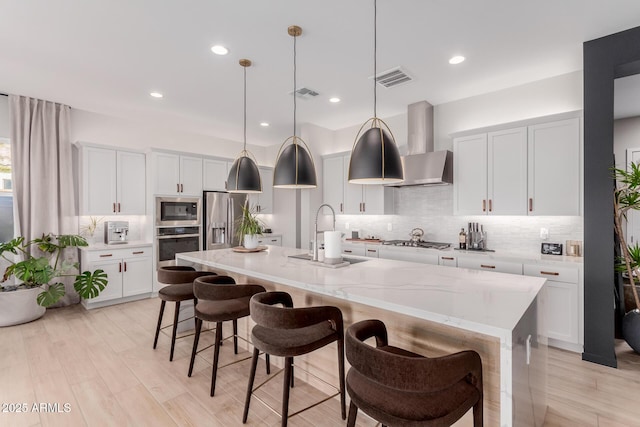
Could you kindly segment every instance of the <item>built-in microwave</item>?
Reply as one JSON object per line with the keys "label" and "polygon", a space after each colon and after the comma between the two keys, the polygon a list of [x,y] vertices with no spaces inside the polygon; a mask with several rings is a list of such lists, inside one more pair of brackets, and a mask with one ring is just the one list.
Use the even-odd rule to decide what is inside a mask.
{"label": "built-in microwave", "polygon": [[178,198],[170,197],[156,197],[156,226],[178,226],[201,225],[200,214],[200,198],[188,198],[182,197]]}

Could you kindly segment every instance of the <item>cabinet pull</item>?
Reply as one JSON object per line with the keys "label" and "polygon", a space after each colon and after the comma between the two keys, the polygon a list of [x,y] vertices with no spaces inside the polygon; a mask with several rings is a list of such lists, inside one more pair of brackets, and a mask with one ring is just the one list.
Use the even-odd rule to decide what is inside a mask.
{"label": "cabinet pull", "polygon": [[489,199],[489,212],[492,212],[492,199]]}
{"label": "cabinet pull", "polygon": [[98,256],[102,258],[107,257],[111,257],[114,255],[112,254],[103,254],[101,255]]}
{"label": "cabinet pull", "polygon": [[377,250],[369,249],[368,248],[367,252],[372,252],[373,253],[377,252]]}
{"label": "cabinet pull", "polygon": [[128,271],[127,270],[127,264],[125,260],[124,265],[124,272]]}
{"label": "cabinet pull", "polygon": [[117,204],[117,212],[121,212],[120,203],[119,201]]}
{"label": "cabinet pull", "polygon": [[347,249],[343,250],[344,253],[352,253],[352,250],[345,250]]}
{"label": "cabinet pull", "polygon": [[487,265],[481,264],[480,267],[483,268],[495,269],[496,267],[492,265]]}
{"label": "cabinet pull", "polygon": [[175,184],[177,185],[177,191],[179,194],[180,190],[180,184],[179,183]]}
{"label": "cabinet pull", "polygon": [[115,214],[116,210],[116,203],[114,202],[113,205],[112,210]]}
{"label": "cabinet pull", "polygon": [[532,212],[533,208],[533,199],[531,198],[529,198],[529,212]]}
{"label": "cabinet pull", "polygon": [[271,242],[277,242],[277,239],[271,239]]}
{"label": "cabinet pull", "polygon": [[560,274],[557,272],[541,271],[540,270],[540,274],[547,275],[557,276]]}
{"label": "cabinet pull", "polygon": [[485,212],[486,212],[486,199],[483,199],[482,204],[482,211]]}
{"label": "cabinet pull", "polygon": [[340,212],[343,212],[343,203],[340,203]]}
{"label": "cabinet pull", "polygon": [[454,258],[452,257],[443,257],[445,256],[441,257],[441,259],[446,260],[454,260]]}
{"label": "cabinet pull", "polygon": [[144,254],[144,251],[135,251],[131,253],[135,255],[140,254]]}
{"label": "cabinet pull", "polygon": [[122,263],[119,263],[119,273],[123,272],[122,271]]}
{"label": "cabinet pull", "polygon": [[366,212],[366,202],[362,202],[362,212]]}
{"label": "cabinet pull", "polygon": [[180,192],[184,192],[183,184],[180,184]]}

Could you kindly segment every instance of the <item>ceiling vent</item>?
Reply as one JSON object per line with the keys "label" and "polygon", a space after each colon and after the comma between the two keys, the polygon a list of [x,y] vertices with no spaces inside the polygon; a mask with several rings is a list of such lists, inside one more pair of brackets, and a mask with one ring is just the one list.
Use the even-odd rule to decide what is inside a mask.
{"label": "ceiling vent", "polygon": [[394,87],[411,82],[413,79],[405,70],[400,67],[395,67],[395,68],[379,73],[376,77],[376,82],[385,88],[389,88]]}
{"label": "ceiling vent", "polygon": [[[309,88],[305,87],[298,89],[295,92],[296,96],[300,99],[311,99],[319,95],[319,93]],[[293,95],[293,91],[288,94]]]}

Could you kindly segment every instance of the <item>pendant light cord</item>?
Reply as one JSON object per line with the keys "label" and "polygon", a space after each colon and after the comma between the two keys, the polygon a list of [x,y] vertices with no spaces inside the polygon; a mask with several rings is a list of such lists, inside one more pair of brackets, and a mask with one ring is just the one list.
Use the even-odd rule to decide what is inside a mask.
{"label": "pendant light cord", "polygon": [[297,107],[296,100],[297,96],[296,92],[297,88],[297,84],[296,77],[297,73],[296,60],[296,44],[297,36],[292,37],[294,41],[293,58],[293,84],[294,82],[293,89],[293,107],[294,105],[293,114],[293,136],[296,137],[296,111]]}
{"label": "pendant light cord", "polygon": [[244,71],[244,120],[243,124],[244,130],[244,137],[243,135],[244,141],[243,150],[246,151],[246,127],[247,107],[246,109],[247,101],[247,97],[246,92],[247,94],[246,85],[246,67],[243,67]]}
{"label": "pendant light cord", "polygon": [[377,117],[377,0],[374,0],[374,74],[373,78],[374,92],[374,117]]}

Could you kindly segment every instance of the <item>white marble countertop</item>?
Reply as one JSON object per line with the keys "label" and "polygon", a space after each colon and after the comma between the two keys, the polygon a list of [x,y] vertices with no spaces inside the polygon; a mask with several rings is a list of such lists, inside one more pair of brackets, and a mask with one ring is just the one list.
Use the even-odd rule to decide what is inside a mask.
{"label": "white marble countertop", "polygon": [[544,285],[545,279],[533,277],[446,267],[383,259],[367,258],[367,261],[336,269],[323,267],[304,260],[288,258],[288,255],[301,254],[307,252],[300,249],[269,246],[267,251],[254,253],[235,253],[229,249],[182,253],[176,255],[178,261],[192,262],[338,298],[368,305],[500,338],[511,337],[512,331]]}
{"label": "white marble countertop", "polygon": [[152,246],[152,242],[140,241],[129,241],[126,243],[116,244],[94,243],[90,245],[85,247],[79,247],[80,250],[87,251],[112,250],[133,248],[148,247]]}

